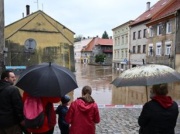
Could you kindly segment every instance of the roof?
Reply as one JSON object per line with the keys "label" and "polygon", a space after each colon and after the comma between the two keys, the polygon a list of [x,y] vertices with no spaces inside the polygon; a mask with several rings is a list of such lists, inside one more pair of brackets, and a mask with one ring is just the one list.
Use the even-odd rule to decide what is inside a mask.
{"label": "roof", "polygon": [[[65,26],[60,23],[49,16],[42,11],[40,10],[37,11],[27,16],[12,23],[6,26],[5,27],[5,38],[8,39],[18,32],[18,31],[22,31],[37,32],[37,31],[41,32],[58,33],[62,34],[68,41],[72,43],[64,33],[62,33],[62,29],[64,29],[68,32],[72,32],[70,33],[75,34],[74,32],[69,29]],[[47,23],[44,23],[45,22]]]}
{"label": "roof", "polygon": [[133,21],[134,20],[130,20],[130,21],[124,23],[112,29],[112,31],[113,31],[118,28],[123,26],[131,24]]}
{"label": "roof", "polygon": [[98,38],[94,38],[89,44],[88,43],[86,47],[81,50],[84,51],[92,51],[92,50],[95,45],[108,46],[113,46],[113,39],[106,39]]}
{"label": "roof", "polygon": [[180,0],[171,0],[171,3],[170,3],[163,9],[156,14],[154,15],[149,23],[151,23],[162,18],[169,16],[175,13],[176,13],[176,11],[180,9]]}
{"label": "roof", "polygon": [[132,26],[149,20],[152,18],[153,14],[154,15],[159,11],[165,7],[171,0],[160,0],[151,7],[150,8],[150,9],[141,14],[141,15],[134,20],[135,21],[130,24]]}

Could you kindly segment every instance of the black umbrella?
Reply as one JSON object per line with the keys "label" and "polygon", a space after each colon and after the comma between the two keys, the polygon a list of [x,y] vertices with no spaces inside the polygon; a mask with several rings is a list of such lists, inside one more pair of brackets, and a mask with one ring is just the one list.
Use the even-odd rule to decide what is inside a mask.
{"label": "black umbrella", "polygon": [[74,73],[72,72],[68,69],[64,67],[58,65],[54,63],[42,63],[44,64],[34,65],[29,67],[24,71],[20,74],[19,78],[16,84],[16,86],[20,88],[28,93],[33,96],[37,96],[56,97],[61,97],[68,93],[69,92],[77,88],[78,87]]}

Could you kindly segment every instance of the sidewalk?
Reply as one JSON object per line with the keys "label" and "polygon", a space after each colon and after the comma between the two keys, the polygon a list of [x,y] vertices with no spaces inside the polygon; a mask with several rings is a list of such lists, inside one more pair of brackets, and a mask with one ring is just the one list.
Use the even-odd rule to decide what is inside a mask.
{"label": "sidewalk", "polygon": [[[100,115],[101,119],[100,123],[96,125],[96,134],[138,134],[139,127],[137,122],[137,118],[139,117],[141,110],[141,108],[99,108]],[[176,124],[175,134],[180,134],[180,116],[178,116],[177,125]],[[56,128],[54,134],[60,134],[58,126],[56,124]]]}

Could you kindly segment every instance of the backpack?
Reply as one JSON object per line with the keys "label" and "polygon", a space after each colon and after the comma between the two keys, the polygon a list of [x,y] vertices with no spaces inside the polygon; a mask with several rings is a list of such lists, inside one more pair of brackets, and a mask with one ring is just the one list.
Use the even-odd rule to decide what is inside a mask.
{"label": "backpack", "polygon": [[42,103],[41,98],[29,96],[25,99],[23,111],[24,112],[25,120],[25,126],[26,128],[35,129],[39,128],[43,125],[44,121],[44,117],[45,117]]}

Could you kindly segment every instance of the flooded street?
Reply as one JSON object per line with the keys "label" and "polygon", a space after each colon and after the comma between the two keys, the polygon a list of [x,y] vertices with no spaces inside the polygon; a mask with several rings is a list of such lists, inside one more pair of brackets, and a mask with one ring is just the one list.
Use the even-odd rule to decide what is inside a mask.
{"label": "flooded street", "polygon": [[112,96],[112,87],[114,86],[109,83],[112,81],[112,70],[111,66],[95,66],[84,64],[76,63],[76,73],[75,71],[76,78],[79,88],[74,91],[74,98],[81,96],[81,90],[83,87],[84,86],[88,85],[92,87],[93,91],[92,95],[95,100],[98,104],[111,104]]}
{"label": "flooded street", "polygon": [[[77,81],[79,88],[75,89],[74,92],[70,93],[70,95],[73,99],[73,100],[80,96],[81,96],[81,90],[83,86],[88,85],[92,87],[93,91],[92,95],[95,100],[98,104],[112,104],[116,105],[125,104],[142,104],[146,102],[147,100],[146,92],[146,88],[145,86],[131,87],[121,87],[117,88],[111,84],[110,84],[112,80],[113,80],[120,74],[120,70],[115,70],[110,66],[96,66],[78,63],[76,63],[75,68],[76,66],[76,71],[75,73]],[[169,88],[174,90],[170,90],[170,94],[173,98],[174,99],[178,101],[180,100],[180,83],[175,83],[174,85],[170,84],[169,83]],[[149,89],[151,87],[148,87],[148,91]]]}
{"label": "flooded street", "polygon": [[[81,91],[83,87],[87,85],[92,87],[93,93],[92,91],[92,96],[98,104],[102,104],[123,105],[128,104],[132,105],[137,104],[143,104],[149,100],[149,97],[147,97],[146,92],[146,86],[142,86],[122,87],[116,88],[114,85],[110,84],[121,72],[118,70],[112,69],[112,67],[110,66],[98,66],[76,63],[75,65],[76,73],[75,71],[76,79],[78,84],[78,88],[68,94],[71,98],[71,102],[72,101],[81,96]],[[178,82],[173,84],[171,82],[168,86],[169,90],[169,94],[180,106],[180,82]],[[151,87],[150,85],[147,90],[149,91]],[[21,89],[21,95],[23,91]],[[18,74],[17,77],[18,79]]]}

